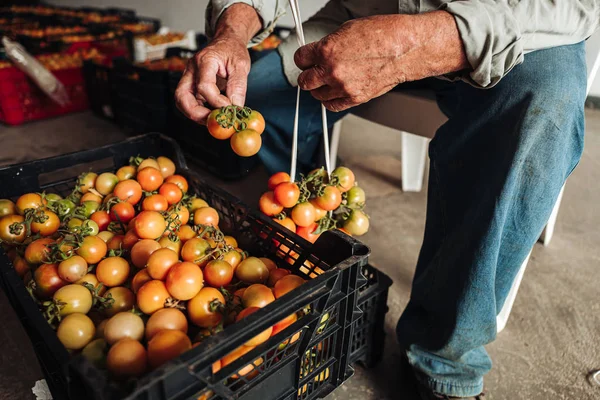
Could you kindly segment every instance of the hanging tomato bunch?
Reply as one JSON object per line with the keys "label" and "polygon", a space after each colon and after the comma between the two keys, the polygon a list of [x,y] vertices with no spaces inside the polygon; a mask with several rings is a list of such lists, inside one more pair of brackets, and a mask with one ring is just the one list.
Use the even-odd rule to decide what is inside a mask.
{"label": "hanging tomato bunch", "polygon": [[210,134],[217,139],[222,140],[230,139],[230,143],[233,150],[236,154],[242,157],[249,157],[257,154],[261,147],[262,143],[261,136],[265,128],[265,120],[259,112],[246,107],[228,106],[222,108],[213,110],[209,115],[207,119],[207,128]]}

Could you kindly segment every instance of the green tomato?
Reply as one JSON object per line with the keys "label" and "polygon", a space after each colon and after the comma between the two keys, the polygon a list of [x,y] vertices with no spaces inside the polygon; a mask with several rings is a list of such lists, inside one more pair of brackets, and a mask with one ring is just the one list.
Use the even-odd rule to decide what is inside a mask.
{"label": "green tomato", "polygon": [[99,209],[100,205],[100,204],[94,201],[84,201],[78,208],[77,206],[76,213],[77,215],[85,218],[89,218],[93,213]]}
{"label": "green tomato", "polygon": [[86,232],[86,236],[94,236],[98,234],[99,232],[99,227],[95,221],[91,220],[85,220],[82,222],[81,229]]}
{"label": "green tomato", "polygon": [[76,207],[75,203],[70,200],[66,199],[62,199],[52,203],[51,207],[55,212],[61,219],[73,213]]}
{"label": "green tomato", "polygon": [[86,358],[99,369],[106,369],[106,359],[108,350],[108,346],[105,340],[100,338],[92,341],[87,345],[86,345],[82,351],[82,355]]}
{"label": "green tomato", "polygon": [[54,193],[48,193],[50,194],[45,194],[45,197],[48,202],[55,202],[60,200],[63,198],[59,195]]}
{"label": "green tomato", "polygon": [[343,227],[344,229],[354,236],[359,236],[365,234],[369,229],[369,220],[367,215],[363,211],[359,210],[352,210],[347,220],[344,222]]}
{"label": "green tomato", "polygon": [[83,222],[84,221],[78,218],[71,218],[66,226],[70,229],[68,230],[72,230],[81,226]]}
{"label": "green tomato", "polygon": [[366,195],[364,190],[358,186],[354,186],[349,190],[346,195],[347,205],[350,207],[363,206],[366,200]]}

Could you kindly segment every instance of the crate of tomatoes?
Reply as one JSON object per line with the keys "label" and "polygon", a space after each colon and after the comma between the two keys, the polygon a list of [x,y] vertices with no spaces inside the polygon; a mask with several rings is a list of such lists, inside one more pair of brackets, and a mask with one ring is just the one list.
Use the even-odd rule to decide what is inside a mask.
{"label": "crate of tomatoes", "polygon": [[187,168],[180,150],[173,140],[158,134],[148,134],[108,146],[0,169],[0,177],[5,184],[0,194],[0,282],[30,336],[54,397],[77,399],[226,399],[241,398],[286,399],[312,399],[324,397],[352,374],[349,357],[354,326],[361,314],[357,304],[360,288],[367,282],[360,271],[366,264],[370,249],[339,231],[326,232],[313,245],[280,226],[227,193],[209,185]]}

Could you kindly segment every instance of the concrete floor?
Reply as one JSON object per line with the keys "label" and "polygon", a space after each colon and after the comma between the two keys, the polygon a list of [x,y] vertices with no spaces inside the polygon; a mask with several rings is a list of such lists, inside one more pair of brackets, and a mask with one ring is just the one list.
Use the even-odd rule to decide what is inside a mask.
{"label": "concrete floor", "polygon": [[[487,400],[600,399],[600,388],[591,384],[588,378],[591,371],[600,368],[600,262],[600,210],[597,205],[600,195],[600,111],[588,111],[586,147],[581,163],[569,180],[558,219],[555,236],[549,247],[536,245],[507,327],[488,348],[494,362],[494,367],[486,380]],[[426,193],[405,193],[401,191],[400,135],[396,132],[350,116],[344,123],[340,155],[355,172],[368,197],[367,210],[371,217],[371,230],[363,239],[372,249],[371,262],[393,278],[386,321],[387,339],[384,359],[378,367],[370,370],[358,368],[354,377],[330,396],[331,400],[354,399],[388,399],[417,400],[412,383],[401,368],[393,331],[395,324],[409,297],[411,282],[424,228]],[[125,136],[118,128],[87,113],[12,128],[0,126],[0,165],[4,165],[74,151],[120,140]],[[34,365],[15,372],[15,360],[33,357],[26,338],[15,337],[20,328],[16,323],[0,331],[0,364],[9,368],[0,368],[0,399],[32,398],[29,389],[39,377],[39,368]],[[256,203],[266,181],[266,174],[259,167],[247,180],[235,185],[220,182],[212,177],[207,177],[252,204]],[[12,312],[0,297],[0,313],[5,316]],[[14,354],[7,358],[6,350]]]}

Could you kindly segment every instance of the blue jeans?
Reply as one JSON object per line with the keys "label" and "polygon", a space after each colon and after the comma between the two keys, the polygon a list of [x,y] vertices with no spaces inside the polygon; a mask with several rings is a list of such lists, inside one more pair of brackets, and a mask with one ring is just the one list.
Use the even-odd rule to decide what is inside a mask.
{"label": "blue jeans", "polygon": [[[491,369],[491,361],[484,347],[496,338],[496,317],[503,305],[519,268],[539,236],[551,212],[563,184],[580,159],[583,147],[585,90],[586,84],[585,47],[580,43],[526,54],[523,64],[517,66],[493,88],[482,91],[462,82],[455,83],[432,79],[399,86],[396,90],[426,88],[434,90],[440,107],[450,118],[437,132],[429,147],[430,171],[425,234],[414,277],[410,301],[397,325],[397,337],[420,381],[435,391],[452,396],[474,396],[483,390],[483,376]],[[288,170],[295,97],[295,90],[285,81],[278,53],[273,53],[255,64],[250,74],[248,105],[262,111],[267,121],[264,146],[259,155],[270,171]],[[305,165],[310,164],[321,135],[319,103],[305,93],[301,103],[300,158]],[[331,113],[332,123],[344,115]]]}

